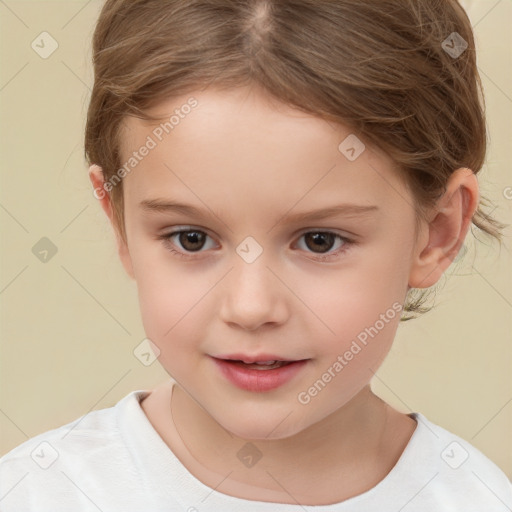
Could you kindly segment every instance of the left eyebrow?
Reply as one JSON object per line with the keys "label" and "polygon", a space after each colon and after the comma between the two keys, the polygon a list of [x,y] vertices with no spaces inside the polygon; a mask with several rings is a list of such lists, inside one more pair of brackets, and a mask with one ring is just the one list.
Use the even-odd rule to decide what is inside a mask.
{"label": "left eyebrow", "polygon": [[[301,212],[289,215],[285,215],[281,220],[289,223],[299,223],[307,221],[316,221],[337,216],[350,216],[350,217],[367,215],[371,213],[376,213],[380,209],[375,205],[367,205],[349,204],[344,204],[336,205],[326,208],[305,212]],[[158,199],[148,199],[140,202],[139,206],[145,211],[150,212],[157,212],[170,213],[174,212],[199,218],[206,218],[212,213],[216,216],[218,215],[214,212],[209,213],[205,210],[199,209],[191,205]]]}
{"label": "left eyebrow", "polygon": [[348,217],[363,216],[367,215],[371,213],[375,213],[380,209],[375,205],[339,204],[341,205],[335,205],[327,208],[306,212],[301,212],[290,215],[285,215],[282,220],[291,223],[299,223],[307,221],[315,221],[338,216],[346,216]]}

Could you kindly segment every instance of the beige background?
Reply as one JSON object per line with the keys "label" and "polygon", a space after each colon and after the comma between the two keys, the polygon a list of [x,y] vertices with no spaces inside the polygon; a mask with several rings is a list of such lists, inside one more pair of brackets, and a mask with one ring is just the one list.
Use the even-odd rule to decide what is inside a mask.
{"label": "beige background", "polygon": [[[1,62],[0,97],[2,185],[0,195],[0,219],[2,230],[2,261],[0,277],[1,322],[0,455],[33,436],[69,422],[91,410],[109,407],[132,390],[150,388],[169,376],[156,362],[146,368],[132,353],[145,337],[139,313],[135,285],[124,273],[115,250],[113,234],[91,190],[83,157],[82,137],[92,76],[90,61],[90,40],[101,1],[0,1]],[[374,391],[402,411],[422,411],[428,418],[471,442],[512,476],[512,312],[510,234],[509,228],[503,250],[467,241],[468,255],[449,271],[450,276],[437,298],[437,308],[422,318],[401,326],[392,352],[374,380]],[[511,0],[465,1],[476,32],[480,69],[486,91],[491,148],[480,180],[483,192],[495,200],[495,214],[504,221],[511,221],[512,193],[510,146],[512,139],[512,4]],[[30,46],[42,31],[48,31],[60,46],[48,59],[42,59]],[[44,264],[31,251],[43,236],[49,238],[59,251]]]}

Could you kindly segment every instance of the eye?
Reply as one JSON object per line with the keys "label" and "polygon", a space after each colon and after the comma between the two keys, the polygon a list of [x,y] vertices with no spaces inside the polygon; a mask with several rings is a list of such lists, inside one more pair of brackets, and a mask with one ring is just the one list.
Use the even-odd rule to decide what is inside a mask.
{"label": "eye", "polygon": [[[199,252],[204,247],[206,238],[209,238],[205,232],[198,229],[183,229],[159,236],[158,238],[164,241],[164,245],[169,249],[171,253],[183,258],[191,258],[186,252]],[[172,243],[172,239],[176,237],[184,252],[175,250],[176,243]]]}
{"label": "eye", "polygon": [[[305,238],[305,246],[317,255],[314,259],[325,261],[336,257],[348,250],[355,242],[334,232],[326,231],[309,231],[302,234],[299,239]],[[340,241],[341,245],[338,245],[338,249],[333,252],[329,252],[334,244],[336,239]]]}
{"label": "eye", "polygon": [[[314,259],[324,261],[334,258],[347,251],[355,242],[334,232],[317,230],[305,232],[300,235],[299,240],[305,239],[306,252],[312,252],[317,255]],[[200,253],[205,246],[205,242],[209,237],[204,231],[197,229],[189,228],[171,232],[167,234],[161,235],[157,238],[163,240],[164,244],[169,251],[179,257],[187,259],[194,259],[193,253]],[[330,252],[337,239],[340,243],[336,251]],[[179,244],[183,250],[176,250],[175,247]]]}

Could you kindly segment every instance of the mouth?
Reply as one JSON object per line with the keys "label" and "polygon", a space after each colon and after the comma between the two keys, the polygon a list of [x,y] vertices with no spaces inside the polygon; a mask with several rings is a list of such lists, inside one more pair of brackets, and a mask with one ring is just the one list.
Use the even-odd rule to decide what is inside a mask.
{"label": "mouth", "polygon": [[236,354],[215,356],[215,359],[223,360],[229,363],[237,364],[242,367],[259,370],[269,370],[277,368],[301,361],[305,361],[305,359],[297,360],[292,359],[273,354],[264,353],[258,355],[250,356],[252,355]]}
{"label": "mouth", "polygon": [[281,358],[277,356],[260,355],[255,357],[240,355],[232,355],[230,356],[221,356],[215,357],[211,356],[223,375],[233,384],[242,389],[250,391],[269,391],[278,387],[284,384],[297,375],[310,359],[293,360]]}
{"label": "mouth", "polygon": [[290,361],[274,360],[262,362],[247,363],[243,361],[239,360],[224,360],[225,362],[230,363],[237,366],[242,368],[258,370],[263,371],[274,370],[272,369],[280,368],[287,365],[292,364],[297,361]]}

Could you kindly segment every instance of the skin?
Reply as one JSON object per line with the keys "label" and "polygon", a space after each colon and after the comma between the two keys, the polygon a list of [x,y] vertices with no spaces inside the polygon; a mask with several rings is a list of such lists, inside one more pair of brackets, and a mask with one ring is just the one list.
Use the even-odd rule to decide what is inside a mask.
{"label": "skin", "polygon": [[[171,385],[163,382],[141,404],[154,428],[192,474],[216,490],[239,498],[314,506],[339,502],[371,489],[386,476],[398,460],[417,425],[412,418],[391,408],[371,392],[370,381],[391,347],[400,320],[398,314],[306,405],[298,400],[299,393],[308,390],[366,328],[372,325],[396,303],[403,304],[409,287],[424,288],[434,285],[459,252],[478,202],[478,181],[470,169],[457,169],[448,182],[445,194],[416,232],[413,196],[397,175],[389,156],[370,146],[352,163],[337,148],[352,131],[279,104],[254,87],[226,91],[204,90],[162,103],[152,112],[169,115],[192,96],[200,103],[123,179],[127,243],[117,234],[108,193],[100,201],[114,227],[120,258],[128,274],[136,281],[145,333],[160,350],[159,361],[177,383],[171,400]],[[269,352],[291,359],[309,359],[307,365],[290,381],[273,391],[257,393],[239,389],[224,378],[208,355],[236,353],[254,354]],[[290,224],[284,216],[343,203],[378,206],[378,212]],[[123,162],[144,143],[156,126],[127,117],[122,138]],[[205,219],[167,212],[144,212],[138,204],[145,199],[177,200],[206,210]],[[356,241],[343,252],[322,262],[322,253],[334,254],[344,243],[336,238],[317,247],[302,234],[329,231]],[[186,228],[207,233],[205,243],[183,247],[178,235],[166,243],[157,236]],[[235,250],[250,235],[264,250],[250,265]],[[238,459],[237,452],[249,441],[261,451],[262,458],[249,469]],[[100,167],[91,166],[90,179],[95,189],[104,185]],[[191,257],[187,260],[170,252],[170,246]]]}

